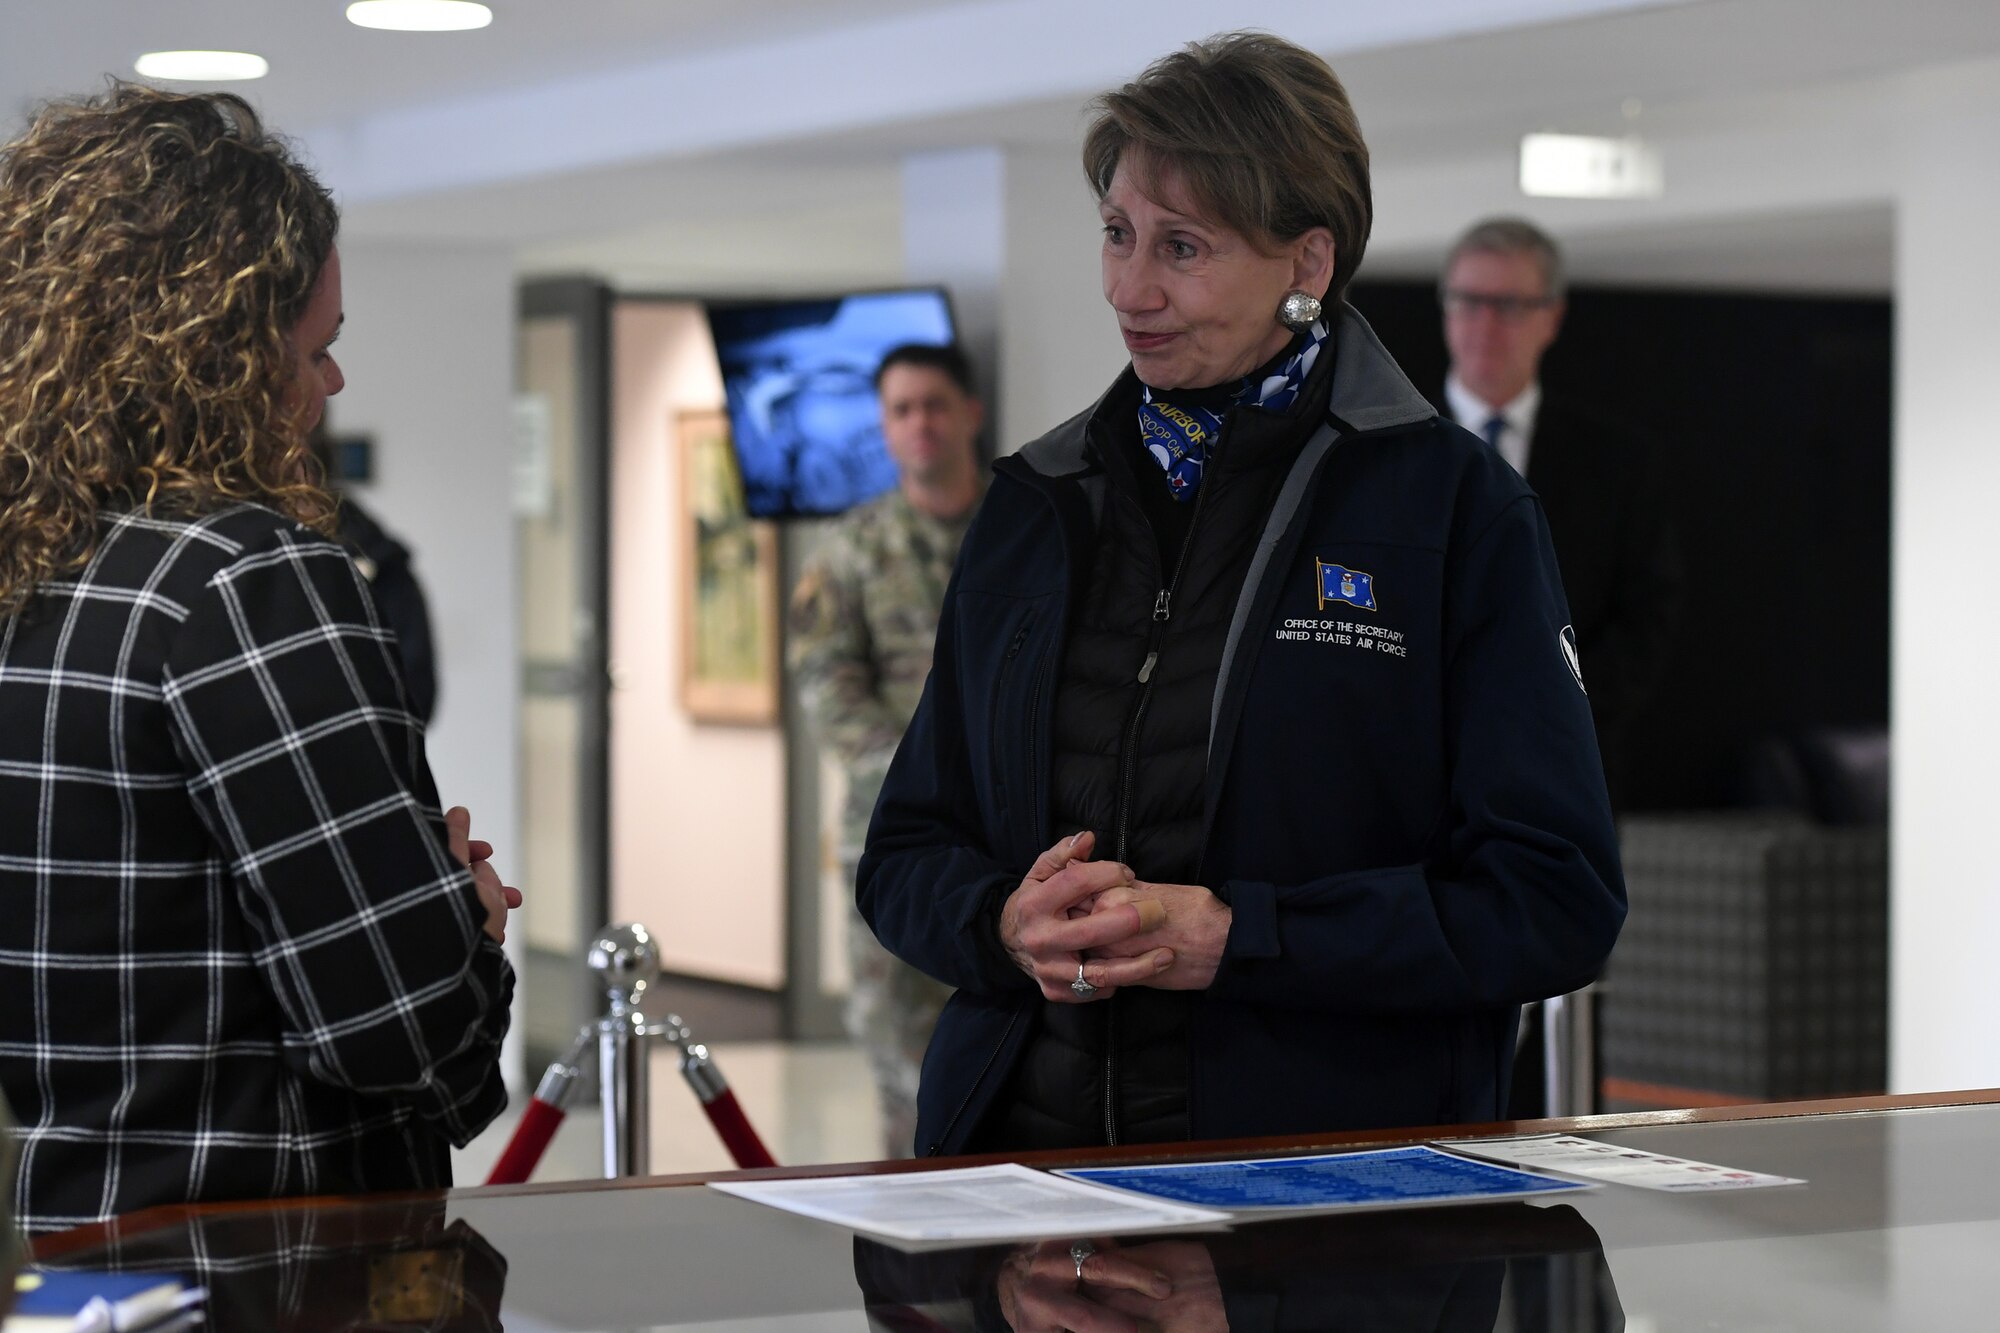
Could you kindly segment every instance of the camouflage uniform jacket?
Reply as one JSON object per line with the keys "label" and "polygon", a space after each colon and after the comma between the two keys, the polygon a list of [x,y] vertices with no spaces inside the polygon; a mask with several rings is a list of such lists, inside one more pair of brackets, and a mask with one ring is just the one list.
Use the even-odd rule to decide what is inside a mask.
{"label": "camouflage uniform jacket", "polygon": [[942,521],[919,510],[897,489],[849,512],[836,523],[821,549],[807,563],[791,604],[789,660],[802,703],[821,745],[840,761],[850,779],[839,853],[850,864],[857,857],[887,767],[918,703],[930,666],[939,613],[955,558],[973,513]]}

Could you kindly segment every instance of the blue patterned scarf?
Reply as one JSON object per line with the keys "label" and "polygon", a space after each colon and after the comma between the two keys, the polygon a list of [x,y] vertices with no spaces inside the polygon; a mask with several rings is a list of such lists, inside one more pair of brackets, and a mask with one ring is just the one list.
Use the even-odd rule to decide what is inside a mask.
{"label": "blue patterned scarf", "polygon": [[1303,344],[1276,364],[1244,378],[1220,410],[1196,404],[1178,406],[1144,384],[1138,415],[1141,443],[1166,473],[1173,498],[1186,503],[1195,497],[1213,446],[1220,435],[1227,406],[1253,406],[1280,413],[1292,407],[1328,336],[1327,326],[1323,320],[1309,328]]}

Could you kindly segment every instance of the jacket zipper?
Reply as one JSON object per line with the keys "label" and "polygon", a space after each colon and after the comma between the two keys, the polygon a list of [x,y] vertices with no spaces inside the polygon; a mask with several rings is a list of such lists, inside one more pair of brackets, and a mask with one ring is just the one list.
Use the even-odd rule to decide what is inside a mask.
{"label": "jacket zipper", "polygon": [[[1151,685],[1171,613],[1172,596],[1179,587],[1192,548],[1209,486],[1198,488],[1188,526],[1170,578],[1157,592],[1145,656],[1137,676],[1139,691],[1128,722],[1120,754],[1120,773],[1114,860],[1125,863],[1128,853],[1130,804],[1136,773],[1136,744],[1151,695]],[[1116,1108],[1117,1052],[1116,994],[1105,1005],[1104,1125],[1107,1145],[1119,1144]]]}

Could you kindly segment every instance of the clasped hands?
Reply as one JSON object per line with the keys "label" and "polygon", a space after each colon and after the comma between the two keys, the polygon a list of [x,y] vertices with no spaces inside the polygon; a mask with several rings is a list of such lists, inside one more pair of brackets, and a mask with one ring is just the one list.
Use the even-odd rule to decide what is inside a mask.
{"label": "clasped hands", "polygon": [[[1045,851],[1003,905],[999,923],[1000,942],[1013,962],[1036,981],[1045,999],[1068,1004],[1103,1000],[1125,985],[1187,990],[1206,989],[1220,965],[1231,921],[1230,908],[1203,886],[1140,881],[1123,863],[1091,861],[1096,845],[1096,834],[1085,830]],[[1072,988],[1080,973],[1093,989],[1081,996]]]}

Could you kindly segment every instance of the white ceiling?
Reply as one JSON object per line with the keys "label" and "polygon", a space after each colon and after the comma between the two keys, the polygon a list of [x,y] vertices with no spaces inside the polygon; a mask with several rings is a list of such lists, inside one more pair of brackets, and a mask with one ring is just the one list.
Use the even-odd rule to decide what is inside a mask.
{"label": "white ceiling", "polygon": [[[272,77],[247,87],[274,124],[303,135],[347,193],[353,235],[485,240],[517,248],[525,271],[599,270],[651,285],[695,290],[880,281],[900,272],[900,161],[906,153],[980,144],[1072,146],[1087,97],[1156,52],[1223,19],[1196,0],[492,0],[498,21],[479,34],[422,35],[367,32],[344,22],[342,0],[84,0],[37,4],[0,2],[0,110],[95,85],[149,47],[209,45],[255,49],[273,61]],[[1394,8],[1337,0],[1239,0],[1227,18],[1307,35],[1333,58],[1360,110],[1379,174],[1506,154],[1528,128],[1615,131],[1629,125],[1620,106],[1636,98],[1641,133],[1725,125],[1755,92],[1760,116],[1788,92],[2000,53],[2000,0],[1405,0]],[[1859,209],[1651,231],[1639,224],[1573,239],[1579,272],[1642,280],[1886,288],[1891,223],[1884,209]],[[852,56],[820,79],[754,77],[766,52],[773,70],[796,70],[824,51]],[[1377,272],[1421,268],[1424,256],[1383,247],[1370,262]],[[394,172],[367,174],[388,146],[412,154]],[[1021,35],[1007,25],[1065,11],[1075,17]],[[957,34],[950,49],[925,48],[926,34]]]}
{"label": "white ceiling", "polygon": [[470,33],[410,34],[361,29],[345,21],[346,0],[5,0],[0,3],[0,108],[21,109],[31,102],[96,86],[108,75],[130,77],[136,55],[155,48],[252,50],[271,61],[272,75],[249,87],[272,121],[297,131],[390,109],[518,88],[543,81],[595,74],[645,60],[710,52],[920,11],[958,7],[972,0],[486,0],[497,16],[491,27]]}
{"label": "white ceiling", "polygon": [[[1376,161],[1462,157],[1495,148],[1510,151],[1523,131],[1558,126],[1579,133],[1619,132],[1628,126],[1621,108],[1629,98],[1641,102],[1640,128],[1668,112],[1684,116],[1713,101],[1822,85],[1900,70],[2000,55],[2000,0],[1692,0],[1403,44],[1328,53],[1359,112]],[[957,115],[868,129],[842,138],[843,143],[900,152],[991,143],[1024,144],[1075,143],[1082,106],[1095,88],[1071,96],[1025,100]]]}

